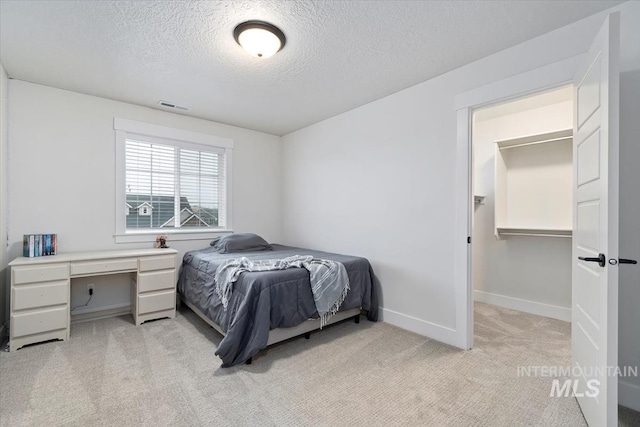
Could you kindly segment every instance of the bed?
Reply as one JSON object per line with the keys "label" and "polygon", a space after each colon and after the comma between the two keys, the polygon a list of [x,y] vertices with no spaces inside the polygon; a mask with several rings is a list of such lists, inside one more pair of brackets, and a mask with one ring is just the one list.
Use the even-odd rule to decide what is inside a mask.
{"label": "bed", "polygon": [[358,320],[363,309],[370,321],[378,321],[378,303],[370,263],[364,258],[337,254],[273,244],[269,250],[244,251],[240,253],[219,253],[215,246],[188,252],[184,256],[178,282],[178,291],[181,301],[224,336],[215,353],[222,359],[224,368],[245,362],[250,363],[253,356],[268,345],[318,329],[320,324],[310,285],[309,272],[303,268],[292,268],[284,270],[242,273],[235,284],[226,311],[215,289],[214,278],[217,267],[227,260],[245,257],[251,260],[266,260],[281,259],[296,255],[310,255],[317,258],[341,262],[344,266],[348,275],[350,289],[338,312],[329,319],[328,325],[354,316]]}

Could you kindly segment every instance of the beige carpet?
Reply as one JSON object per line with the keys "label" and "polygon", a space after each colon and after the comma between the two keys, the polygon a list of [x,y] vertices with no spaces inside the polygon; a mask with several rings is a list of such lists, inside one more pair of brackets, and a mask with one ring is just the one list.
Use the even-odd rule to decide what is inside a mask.
{"label": "beige carpet", "polygon": [[[570,356],[569,324],[477,303],[476,308],[476,348],[467,353],[383,323],[342,323],[313,334],[311,340],[299,338],[271,347],[254,358],[254,363],[223,370],[213,352],[221,337],[185,307],[175,320],[159,320],[136,328],[128,316],[72,325],[72,340],[27,347],[16,352],[0,354],[0,426],[53,426],[146,425],[151,426],[272,425],[305,426],[345,425],[476,426],[582,426],[585,422],[573,398],[549,398],[550,378],[518,378],[516,368],[521,365],[568,365]],[[638,422],[637,412],[623,411],[626,422]]]}

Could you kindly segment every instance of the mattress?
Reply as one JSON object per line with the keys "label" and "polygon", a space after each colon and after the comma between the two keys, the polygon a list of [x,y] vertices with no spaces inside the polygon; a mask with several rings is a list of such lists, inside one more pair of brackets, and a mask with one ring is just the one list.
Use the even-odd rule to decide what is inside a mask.
{"label": "mattress", "polygon": [[295,268],[284,270],[242,273],[235,285],[226,311],[215,291],[214,282],[215,271],[222,262],[243,256],[254,260],[282,259],[294,255],[311,255],[316,258],[333,260],[343,264],[349,277],[350,289],[339,311],[361,308],[366,311],[368,320],[377,321],[378,313],[378,302],[370,262],[364,258],[273,244],[273,250],[227,254],[219,254],[211,247],[185,253],[178,282],[178,291],[182,297],[220,327],[226,334],[215,352],[222,360],[224,366],[231,366],[246,361],[266,346],[270,330],[278,328],[288,328],[296,326],[310,318],[318,318],[309,280],[309,272],[303,268]]}

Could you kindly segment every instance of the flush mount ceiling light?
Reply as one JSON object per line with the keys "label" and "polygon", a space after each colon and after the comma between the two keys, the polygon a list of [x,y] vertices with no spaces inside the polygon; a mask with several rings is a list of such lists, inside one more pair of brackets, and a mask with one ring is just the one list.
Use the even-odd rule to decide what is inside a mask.
{"label": "flush mount ceiling light", "polygon": [[273,25],[263,21],[253,20],[239,24],[234,30],[234,37],[237,43],[245,49],[252,56],[258,58],[267,58],[275,54],[284,47],[286,40],[284,33],[280,29]]}

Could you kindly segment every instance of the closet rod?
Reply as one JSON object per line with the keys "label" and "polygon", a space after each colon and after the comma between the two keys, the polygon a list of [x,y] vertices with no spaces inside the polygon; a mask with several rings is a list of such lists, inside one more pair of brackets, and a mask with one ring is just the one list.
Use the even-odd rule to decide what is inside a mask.
{"label": "closet rod", "polygon": [[498,235],[520,236],[524,236],[545,237],[554,237],[571,238],[572,236],[573,235],[561,234],[543,234],[529,233],[507,232],[498,232]]}

